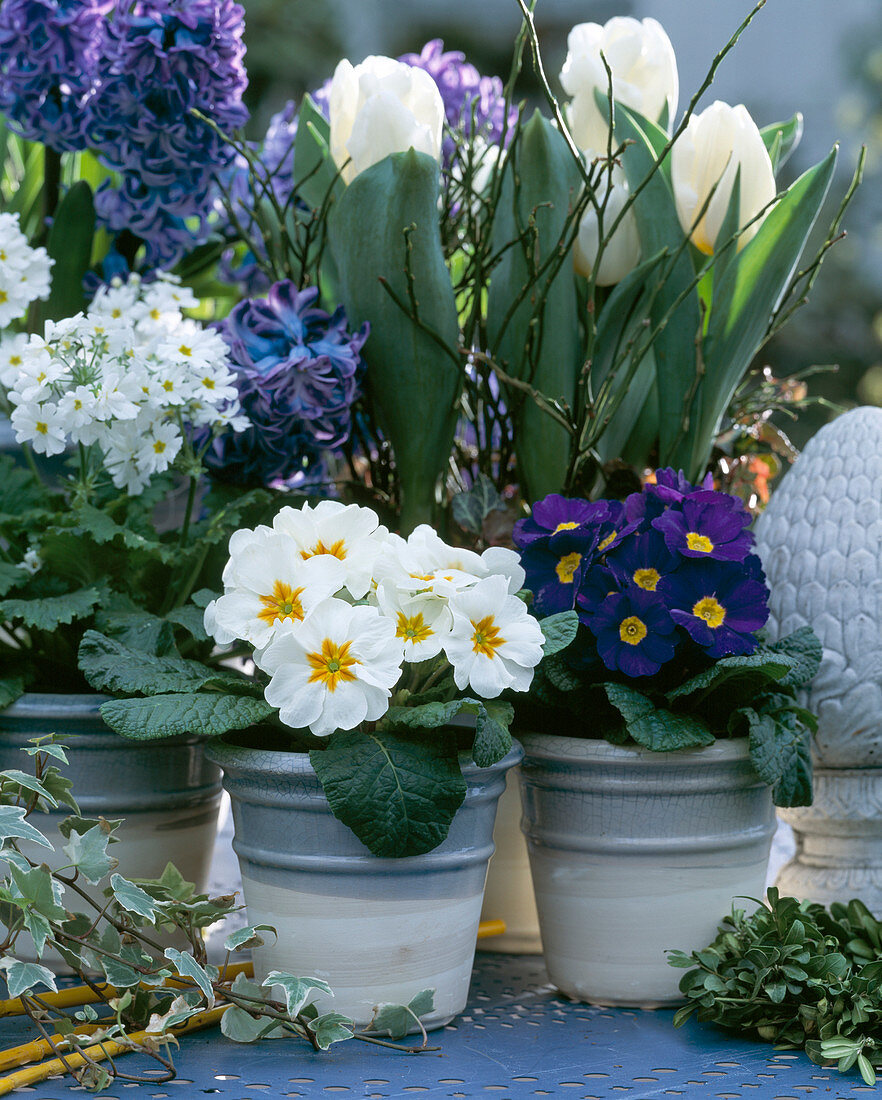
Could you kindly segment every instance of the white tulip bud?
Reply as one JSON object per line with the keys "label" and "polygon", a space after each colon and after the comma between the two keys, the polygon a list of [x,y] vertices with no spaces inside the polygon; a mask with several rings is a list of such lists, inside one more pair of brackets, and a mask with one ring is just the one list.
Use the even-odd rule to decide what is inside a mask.
{"label": "white tulip bud", "polygon": [[383,56],[370,56],[354,67],[345,59],[338,64],[331,85],[329,100],[330,132],[330,152],[347,185],[361,172],[393,153],[414,149],[440,160],[444,110],[444,104],[438,87],[426,71]]}
{"label": "white tulip bud", "polygon": [[[595,279],[597,285],[604,286],[617,284],[639,263],[641,256],[641,244],[633,205],[625,215],[605,247]],[[604,169],[596,191],[596,203],[603,208],[603,234],[607,237],[629,196],[629,190],[624,171],[615,164],[611,173]],[[594,268],[600,244],[599,218],[596,206],[592,202],[583,214],[574,251],[574,264],[577,272],[588,277]]]}
{"label": "white tulip bud", "polygon": [[[739,168],[740,206],[737,225],[742,228],[775,198],[776,188],[771,159],[756,125],[743,105],[731,106],[718,100],[693,117],[672,148],[672,181],[678,216],[682,228],[701,252],[711,255],[716,249]],[[762,223],[758,219],[741,233],[737,246],[740,251],[754,236]],[[698,215],[716,184],[716,188],[703,216]]]}
{"label": "white tulip bud", "polygon": [[599,110],[595,100],[595,89],[608,96],[609,78],[601,57],[602,52],[612,74],[613,93],[615,100],[657,123],[667,103],[668,120],[672,120],[677,108],[679,87],[676,59],[672,45],[662,26],[654,19],[637,20],[631,17],[614,17],[605,24],[586,23],[575,26],[568,35],[568,54],[560,76],[561,84],[572,99],[568,107],[568,120],[573,137],[581,149],[599,153],[606,150],[609,126],[607,116]]}

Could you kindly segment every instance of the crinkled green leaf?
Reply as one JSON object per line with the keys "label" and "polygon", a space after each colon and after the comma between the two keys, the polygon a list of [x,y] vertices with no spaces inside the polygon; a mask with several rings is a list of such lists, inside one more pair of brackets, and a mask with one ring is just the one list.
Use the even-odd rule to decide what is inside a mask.
{"label": "crinkled green leaf", "polygon": [[217,736],[232,730],[244,729],[265,719],[274,711],[262,698],[206,692],[155,696],[151,698],[111,700],[101,705],[100,710],[103,719],[112,729],[135,740],[153,740],[188,734],[208,737]]}
{"label": "crinkled green leaf", "polygon": [[89,586],[61,596],[56,596],[39,599],[12,599],[0,600],[0,618],[15,623],[20,623],[26,627],[49,631],[76,620],[89,617],[101,600],[102,593],[97,587]]}
{"label": "crinkled green leaf", "polygon": [[494,700],[480,703],[476,713],[476,729],[472,752],[475,764],[479,767],[490,767],[504,757],[511,750],[512,740],[509,728],[514,717],[514,709],[511,703]]}
{"label": "crinkled green leaf", "polygon": [[23,584],[28,578],[28,573],[19,566],[15,564],[4,562],[0,562],[0,597],[4,596],[11,590],[17,586]]}
{"label": "crinkled green leaf", "polygon": [[650,699],[635,690],[619,684],[607,683],[603,686],[609,700],[623,716],[628,734],[638,744],[655,751],[672,751],[712,744],[715,738],[704,721],[696,716],[685,714],[678,714],[656,707]]}
{"label": "crinkled green leaf", "polygon": [[749,655],[724,657],[718,660],[707,669],[667,693],[666,698],[669,703],[688,699],[690,708],[699,706],[725,685],[727,693],[727,699],[730,704],[737,705],[735,700],[740,697],[742,701],[751,699],[771,682],[783,680],[795,667],[795,660],[781,651],[774,654],[762,648]]}
{"label": "crinkled green leaf", "polygon": [[393,857],[422,854],[437,847],[445,838],[454,815],[465,797],[466,786],[460,769],[455,735],[440,728],[430,739],[412,739],[384,730],[369,733],[359,730],[334,732],[328,740],[326,749],[310,751],[310,759],[334,813],[376,856]]}
{"label": "crinkled green leaf", "polygon": [[773,799],[777,805],[786,806],[810,805],[812,800],[811,734],[790,709],[780,709],[765,713],[758,713],[751,708],[743,708],[742,713],[748,721],[751,760],[760,778],[773,788]]}
{"label": "crinkled green leaf", "polygon": [[79,647],[78,666],[92,687],[99,691],[148,694],[181,693],[193,693],[208,684],[246,684],[242,677],[221,673],[198,662],[177,657],[159,657],[143,651],[133,650],[95,631],[85,631]]}
{"label": "crinkled green leaf", "polygon": [[0,678],[0,712],[14,702],[24,693],[24,684],[23,677],[12,677]]}
{"label": "crinkled green leaf", "polygon": [[780,682],[782,686],[797,688],[805,687],[817,673],[823,657],[823,648],[819,639],[810,626],[805,626],[765,648],[770,651],[783,654],[796,662],[795,666]]}
{"label": "crinkled green leaf", "polygon": [[544,637],[543,648],[543,654],[548,657],[557,653],[566,648],[576,637],[579,623],[577,613],[572,610],[554,614],[538,621]]}
{"label": "crinkled green leaf", "polygon": [[207,641],[208,635],[204,626],[204,610],[193,604],[188,604],[169,611],[165,616],[168,621],[181,626],[193,637],[199,641]]}

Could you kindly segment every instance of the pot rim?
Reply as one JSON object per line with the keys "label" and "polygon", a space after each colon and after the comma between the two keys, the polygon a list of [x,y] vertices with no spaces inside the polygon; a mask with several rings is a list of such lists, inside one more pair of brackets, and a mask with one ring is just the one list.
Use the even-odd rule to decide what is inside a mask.
{"label": "pot rim", "polygon": [[97,713],[99,706],[112,698],[108,694],[96,692],[64,693],[25,692],[6,708],[0,709],[0,716],[19,717],[37,717],[55,715],[60,709],[69,713],[73,710],[82,713]]}
{"label": "pot rim", "polygon": [[[226,771],[236,768],[264,775],[307,776],[317,778],[307,752],[277,749],[268,749],[230,744],[226,739],[228,735],[221,735],[204,743],[207,757]],[[479,778],[501,770],[507,770],[520,762],[525,753],[518,740],[513,738],[511,748],[505,756],[489,767],[481,768],[474,764],[469,753],[461,751],[459,755],[464,778]],[[231,736],[242,731],[231,731]]]}
{"label": "pot rim", "polygon": [[523,746],[526,764],[532,758],[566,761],[610,761],[618,764],[637,763],[644,765],[651,762],[657,763],[659,767],[682,767],[684,763],[722,763],[750,759],[748,737],[716,739],[712,744],[695,748],[661,751],[637,745],[616,745],[601,739],[582,738],[563,735],[519,731],[518,737]]}

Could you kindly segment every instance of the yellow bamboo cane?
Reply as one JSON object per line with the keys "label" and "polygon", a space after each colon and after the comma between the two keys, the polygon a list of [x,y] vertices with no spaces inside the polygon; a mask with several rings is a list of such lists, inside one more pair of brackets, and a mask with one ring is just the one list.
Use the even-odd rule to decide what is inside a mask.
{"label": "yellow bamboo cane", "polygon": [[[144,1042],[148,1037],[147,1030],[131,1034],[129,1043],[111,1040],[88,1047],[83,1054],[73,1052],[64,1056],[66,1061],[56,1058],[19,1071],[0,1079],[0,1096],[7,1095],[15,1089],[41,1082],[52,1076],[65,1073],[70,1068],[78,1068],[87,1063],[85,1055],[92,1060],[97,1061],[131,1052],[133,1048],[132,1044]],[[174,1031],[175,1036],[215,1025],[229,1005],[223,1005],[194,1016]]]}

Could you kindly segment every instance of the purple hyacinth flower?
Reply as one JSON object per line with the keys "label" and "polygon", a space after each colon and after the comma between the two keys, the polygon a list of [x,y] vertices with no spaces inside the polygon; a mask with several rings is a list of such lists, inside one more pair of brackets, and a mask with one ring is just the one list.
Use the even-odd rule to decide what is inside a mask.
{"label": "purple hyacinth flower", "polygon": [[234,155],[226,140],[193,112],[209,117],[225,135],[242,126],[249,116],[241,98],[248,82],[243,63],[244,9],[228,0],[117,0],[104,42],[95,94],[87,101],[87,124],[91,143],[109,165],[155,193],[169,214],[183,218],[207,212],[214,177]]}
{"label": "purple hyacinth flower", "polygon": [[609,518],[608,501],[591,502],[576,498],[568,498],[558,494],[550,494],[533,505],[530,517],[517,521],[514,526],[513,537],[516,546],[523,548],[540,539],[546,539],[563,531],[574,530],[584,525],[597,523]]}
{"label": "purple hyacinth flower", "polygon": [[597,543],[596,535],[592,530],[582,527],[571,530],[563,530],[551,539],[540,539],[523,548],[521,562],[526,574],[526,585],[534,594],[533,610],[541,617],[573,609],[586,570],[591,566]]}
{"label": "purple hyacinth flower", "polygon": [[612,573],[623,586],[634,586],[654,593],[661,578],[675,570],[680,563],[680,558],[668,550],[661,534],[656,531],[650,531],[641,534],[637,534],[621,543],[607,556],[607,562]]}
{"label": "purple hyacinth flower", "polygon": [[705,560],[701,561],[684,561],[680,568],[659,582],[658,591],[667,605],[675,622],[686,630],[694,642],[712,658],[753,653],[758,643],[755,635],[765,624],[768,618],[768,590],[764,583],[747,574],[742,565],[730,562]]}
{"label": "purple hyacinth flower", "polygon": [[114,0],[4,0],[0,7],[0,110],[24,138],[43,143],[60,152],[86,148],[83,107],[91,92],[96,78],[105,30],[105,17]]}
{"label": "purple hyacinth flower", "polygon": [[708,558],[719,560],[742,562],[753,546],[753,535],[747,528],[752,519],[740,500],[730,495],[709,490],[699,490],[682,499],[679,508],[671,507],[652,521],[652,527],[662,533],[669,551],[691,558]]}
{"label": "purple hyacinth flower", "polygon": [[664,604],[655,594],[636,589],[609,595],[595,612],[589,625],[597,641],[597,650],[605,666],[612,671],[620,671],[631,677],[653,676],[662,666],[673,658],[677,644],[676,625]]}
{"label": "purple hyacinth flower", "polygon": [[207,464],[221,476],[250,484],[268,484],[316,469],[327,452],[337,450],[348,440],[352,426],[352,406],[360,393],[359,380],[363,367],[360,351],[368,335],[367,324],[354,334],[349,331],[342,308],[330,315],[315,304],[319,292],[313,287],[299,292],[291,281],[274,284],[266,299],[247,299],[238,304],[219,328],[230,347],[242,409],[253,425],[243,433],[228,433],[214,441],[206,457]]}

